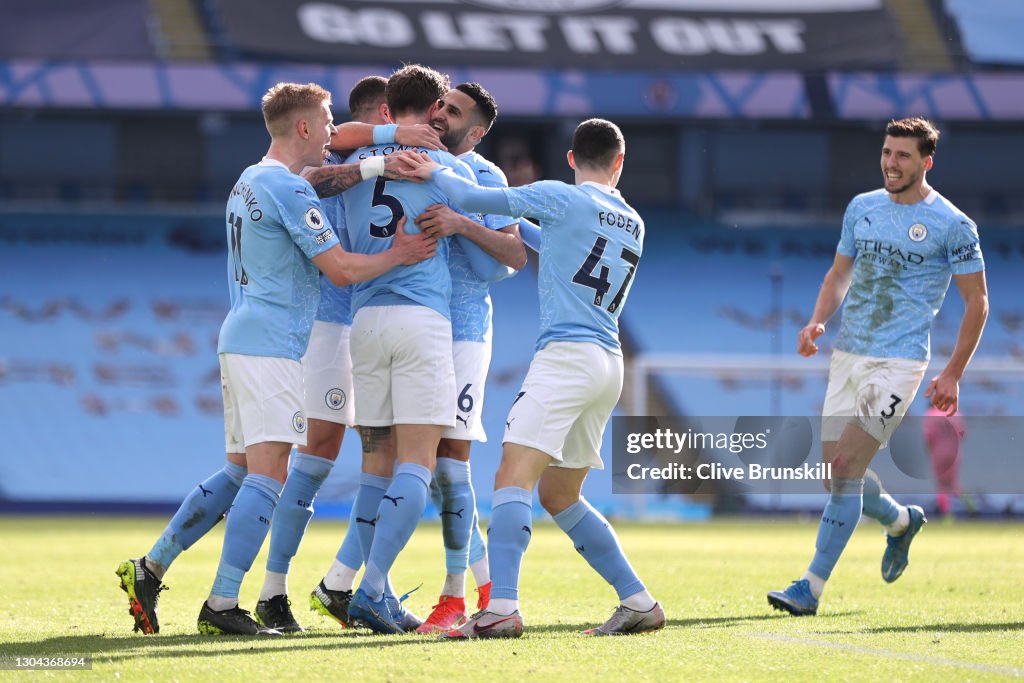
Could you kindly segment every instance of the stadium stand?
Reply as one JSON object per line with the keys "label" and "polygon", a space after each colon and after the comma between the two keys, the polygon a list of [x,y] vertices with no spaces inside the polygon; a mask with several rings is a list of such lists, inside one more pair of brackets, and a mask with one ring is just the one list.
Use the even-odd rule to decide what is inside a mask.
{"label": "stadium stand", "polygon": [[[147,468],[168,457],[181,465],[132,497],[175,501],[221,440],[213,344],[224,308],[222,200],[236,176],[266,145],[258,98],[276,80],[319,81],[336,93],[335,116],[344,119],[344,92],[367,72],[387,73],[401,60],[427,60],[461,80],[480,80],[495,94],[503,114],[480,152],[494,157],[525,158],[525,177],[570,178],[564,160],[567,136],[582,117],[601,114],[622,122],[629,146],[621,188],[648,220],[648,243],[623,326],[631,354],[715,355],[722,367],[699,374],[653,373],[647,404],[675,414],[815,414],[820,408],[825,376],[811,372],[747,373],[728,366],[729,357],[788,358],[835,247],[841,210],[853,195],[879,185],[876,156],[882,124],[890,117],[921,114],[937,119],[944,134],[930,181],[981,225],[994,309],[978,358],[1024,362],[1024,307],[1008,293],[1024,286],[1024,197],[1019,193],[1016,160],[1024,156],[1024,52],[1012,28],[1024,20],[1020,4],[987,0],[849,0],[839,12],[826,0],[795,3],[723,3],[713,12],[696,12],[683,0],[654,16],[640,0],[629,15],[637,27],[631,48],[569,31],[573,12],[558,19],[539,10],[500,11],[494,41],[484,49],[467,40],[466,13],[493,16],[486,4],[449,3],[431,19],[445,23],[454,51],[428,43],[418,3],[388,2],[394,22],[411,29],[408,45],[369,45],[372,30],[347,35],[335,24],[310,28],[307,2],[280,0],[268,16],[256,16],[242,0],[102,0],[70,6],[58,0],[16,0],[0,25],[0,324],[0,406],[11,421],[14,446],[38,457],[0,461],[0,494],[21,500],[126,501],[126,496],[96,463],[152,445]],[[487,495],[505,411],[532,354],[537,311],[533,274],[525,273],[495,288],[495,352],[484,419],[492,438],[473,474]],[[1022,415],[1024,382],[1011,375],[972,374],[964,386],[965,413]],[[954,290],[935,326],[934,354],[948,354],[960,309]],[[62,406],[69,430],[81,435],[73,458],[43,426],[52,406]],[[321,19],[346,11],[354,22],[375,18],[376,2],[316,3]],[[781,49],[767,34],[748,31],[751,21],[788,22],[805,28]],[[530,50],[505,23],[511,15],[542,25],[545,50]],[[353,489],[354,469],[340,467],[325,489],[325,498],[343,502]],[[576,13],[598,24],[625,11],[611,6]],[[30,482],[44,468],[58,476],[45,490]],[[267,25],[281,36],[256,49]],[[354,439],[348,440],[343,461],[355,462]],[[608,480],[597,477],[589,485],[606,490]]]}
{"label": "stadium stand", "polygon": [[1006,30],[1007,25],[1018,26],[1024,21],[1024,7],[1019,3],[996,0],[946,0],[946,10],[953,19],[961,35],[965,51],[971,62],[977,65],[996,67],[1019,67],[1024,64],[1024,46],[1011,31]]}

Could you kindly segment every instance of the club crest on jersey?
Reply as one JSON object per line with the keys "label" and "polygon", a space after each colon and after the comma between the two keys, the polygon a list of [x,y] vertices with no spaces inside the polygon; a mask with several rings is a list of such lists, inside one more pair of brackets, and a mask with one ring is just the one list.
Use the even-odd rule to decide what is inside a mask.
{"label": "club crest on jersey", "polygon": [[347,399],[345,392],[339,388],[332,388],[325,396],[325,402],[328,408],[336,411],[341,409],[345,406]]}
{"label": "club crest on jersey", "polygon": [[298,411],[293,415],[292,422],[293,429],[298,433],[303,433],[306,431],[307,425],[306,419],[302,411]]}
{"label": "club crest on jersey", "polygon": [[319,209],[315,207],[311,207],[305,212],[304,219],[305,223],[311,230],[318,231],[322,230],[325,226],[325,221]]}
{"label": "club crest on jersey", "polygon": [[908,232],[909,239],[915,242],[922,242],[927,236],[927,229],[925,225],[919,223],[911,225]]}

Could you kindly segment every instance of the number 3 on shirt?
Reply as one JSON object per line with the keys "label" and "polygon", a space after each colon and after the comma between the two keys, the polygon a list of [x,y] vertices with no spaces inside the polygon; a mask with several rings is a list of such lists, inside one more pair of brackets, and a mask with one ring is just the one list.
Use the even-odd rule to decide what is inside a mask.
{"label": "number 3 on shirt", "polygon": [[[611,289],[611,283],[608,279],[609,271],[608,266],[601,266],[599,273],[596,277],[594,273],[607,245],[607,239],[603,237],[598,237],[595,242],[590,253],[573,278],[573,282],[595,290],[593,305],[598,307],[602,306],[604,295]],[[623,247],[620,258],[630,266],[622,284],[607,309],[610,313],[614,313],[619,307],[634,274],[640,255]]]}
{"label": "number 3 on shirt", "polygon": [[384,192],[388,181],[383,177],[378,177],[375,183],[371,207],[384,206],[391,210],[391,221],[383,225],[370,222],[369,231],[372,236],[378,238],[389,238],[395,234],[398,221],[404,216],[404,209],[399,199]]}

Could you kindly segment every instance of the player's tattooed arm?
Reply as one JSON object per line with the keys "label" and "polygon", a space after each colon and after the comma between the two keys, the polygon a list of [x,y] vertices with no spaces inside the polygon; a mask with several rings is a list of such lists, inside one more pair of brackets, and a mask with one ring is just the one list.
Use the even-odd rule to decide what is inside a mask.
{"label": "player's tattooed arm", "polygon": [[[391,179],[406,178],[399,170],[400,166],[395,154],[387,157],[375,157],[365,160],[361,163],[308,167],[303,170],[302,175],[313,187],[319,197],[323,199],[339,194],[365,179],[369,179],[364,173],[363,165],[370,164],[369,175],[382,175]],[[373,166],[374,161],[378,164],[383,160],[383,167]],[[417,179],[411,179],[415,182],[422,182]]]}
{"label": "player's tattooed arm", "polygon": [[303,170],[302,175],[313,187],[319,198],[327,198],[338,194],[363,180],[359,164],[341,164],[307,168]]}

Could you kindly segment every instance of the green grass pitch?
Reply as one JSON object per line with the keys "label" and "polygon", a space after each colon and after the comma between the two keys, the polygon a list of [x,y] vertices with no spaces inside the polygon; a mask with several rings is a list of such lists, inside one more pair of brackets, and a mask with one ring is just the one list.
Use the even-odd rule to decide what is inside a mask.
{"label": "green grass pitch", "polygon": [[[791,520],[719,521],[696,525],[617,525],[620,538],[636,569],[668,613],[668,627],[655,635],[589,640],[578,632],[608,618],[616,597],[550,522],[538,522],[523,566],[521,599],[527,630],[522,640],[448,643],[421,636],[385,637],[339,629],[333,622],[307,611],[307,597],[331,562],[345,527],[339,522],[314,522],[293,565],[290,586],[296,614],[309,633],[269,640],[198,636],[194,620],[213,580],[223,532],[222,524],[180,558],[165,578],[172,589],[161,596],[161,634],[145,637],[132,633],[127,604],[113,571],[121,560],[144,553],[163,527],[164,519],[0,517],[0,654],[27,656],[92,655],[92,671],[35,673],[39,676],[100,677],[107,680],[511,681],[520,680],[595,681],[758,680],[985,680],[1024,675],[1024,536],[1018,523],[931,523],[915,541],[907,573],[893,585],[884,584],[878,571],[885,540],[876,524],[863,521],[826,590],[817,617],[794,618],[769,609],[764,593],[787,585],[805,568],[813,548],[816,524]],[[407,603],[418,614],[428,614],[444,576],[439,525],[426,523],[416,533],[392,574],[397,588],[424,585]],[[243,586],[242,606],[252,610],[262,580],[265,555],[261,555]],[[25,676],[0,670],[0,679]]]}

